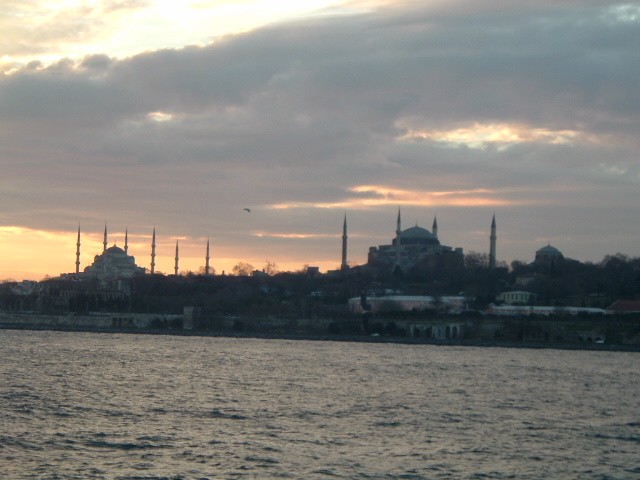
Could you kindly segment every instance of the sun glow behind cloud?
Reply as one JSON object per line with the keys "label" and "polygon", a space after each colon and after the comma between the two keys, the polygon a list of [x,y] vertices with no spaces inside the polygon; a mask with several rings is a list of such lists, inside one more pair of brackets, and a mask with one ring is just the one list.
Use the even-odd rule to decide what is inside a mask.
{"label": "sun glow behind cloud", "polygon": [[3,32],[3,37],[0,41],[0,49],[4,54],[0,59],[1,70],[10,71],[12,66],[27,64],[34,59],[48,65],[66,57],[76,59],[92,54],[103,53],[120,58],[164,48],[180,48],[186,45],[206,45],[225,35],[244,32],[272,23],[294,18],[315,15],[343,4],[345,0],[306,0],[302,2],[273,2],[269,0],[246,0],[242,1],[222,0],[203,0],[179,2],[164,0],[136,0],[125,2],[69,0],[55,1],[36,0],[35,2],[14,3],[5,7],[5,11],[0,16],[0,28]]}
{"label": "sun glow behind cloud", "polygon": [[260,238],[266,238],[289,239],[302,239],[325,238],[335,238],[336,235],[325,234],[303,233],[280,233],[258,232],[254,232],[253,235]]}
{"label": "sun glow behind cloud", "polygon": [[271,205],[270,208],[279,209],[311,208],[328,209],[338,208],[345,209],[365,209],[373,207],[406,205],[426,207],[441,206],[492,207],[515,205],[514,201],[500,198],[497,191],[483,188],[460,190],[427,192],[420,190],[413,190],[401,189],[380,185],[361,185],[352,187],[348,190],[357,195],[346,199],[334,202],[290,202]]}
{"label": "sun glow behind cloud", "polygon": [[401,141],[432,141],[450,146],[459,147],[463,146],[476,149],[482,149],[492,145],[502,148],[506,148],[510,145],[524,143],[537,143],[557,145],[584,142],[596,143],[593,138],[579,131],[566,129],[562,130],[553,130],[545,128],[537,128],[513,124],[490,123],[486,124],[476,123],[471,125],[447,130],[431,130],[398,126],[406,132],[397,139]]}
{"label": "sun glow behind cloud", "polygon": [[173,114],[157,111],[159,112],[151,112],[147,115],[147,119],[158,123],[167,122],[172,121],[174,117]]}

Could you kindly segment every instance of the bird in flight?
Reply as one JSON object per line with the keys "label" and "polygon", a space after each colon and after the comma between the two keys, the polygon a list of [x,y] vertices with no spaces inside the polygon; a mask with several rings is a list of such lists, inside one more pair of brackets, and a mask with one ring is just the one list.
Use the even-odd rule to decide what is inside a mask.
{"label": "bird in flight", "polygon": [[249,208],[244,208],[243,211],[245,211],[249,213],[251,212],[251,209]]}

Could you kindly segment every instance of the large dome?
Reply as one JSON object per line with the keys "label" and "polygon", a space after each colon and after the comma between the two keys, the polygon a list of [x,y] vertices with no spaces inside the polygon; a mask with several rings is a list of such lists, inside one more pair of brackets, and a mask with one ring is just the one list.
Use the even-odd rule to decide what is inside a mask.
{"label": "large dome", "polygon": [[120,278],[129,278],[144,273],[144,269],[136,265],[134,257],[129,255],[121,248],[114,245],[105,250],[102,254],[96,255],[93,264],[85,268],[84,272],[94,277],[105,280]]}
{"label": "large dome", "polygon": [[420,227],[416,225],[405,230],[400,233],[400,241],[402,245],[435,245],[439,244],[438,238],[430,232],[424,228]]}
{"label": "large dome", "polygon": [[546,255],[557,256],[561,256],[562,254],[558,249],[548,244],[548,245],[541,248],[537,251],[536,252],[537,255]]}
{"label": "large dome", "polygon": [[416,225],[405,230],[401,232],[401,237],[428,238],[434,237],[432,233],[425,229]]}
{"label": "large dome", "polygon": [[125,255],[125,253],[123,249],[115,245],[106,249],[105,253],[112,255],[113,254],[121,255]]}

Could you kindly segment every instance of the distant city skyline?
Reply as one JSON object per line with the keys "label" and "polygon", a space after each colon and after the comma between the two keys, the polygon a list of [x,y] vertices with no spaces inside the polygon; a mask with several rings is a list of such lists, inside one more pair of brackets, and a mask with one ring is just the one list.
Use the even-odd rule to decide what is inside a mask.
{"label": "distant city skyline", "polygon": [[[207,255],[211,255],[210,267],[215,274],[231,274],[234,266],[241,262],[251,264],[256,270],[260,270],[269,262],[275,263],[278,271],[297,271],[307,265],[320,267],[321,271],[336,270],[342,268],[344,258],[350,266],[363,265],[367,263],[367,255],[370,247],[376,247],[379,243],[371,243],[363,247],[367,242],[360,233],[348,233],[348,239],[345,239],[345,228],[348,224],[348,216],[344,215],[340,233],[333,235],[335,246],[334,258],[324,262],[292,261],[280,256],[282,252],[271,252],[277,255],[261,259],[224,256],[217,258],[211,253],[215,251],[215,244],[210,237],[204,238],[197,238],[186,236],[173,236],[165,237],[159,234],[154,235],[156,228],[152,227],[149,234],[129,231],[128,227],[121,231],[112,232],[106,224],[100,232],[85,232],[80,225],[79,271],[81,272],[93,263],[95,257],[104,252],[104,232],[107,232],[107,248],[113,246],[128,247],[128,253],[134,257],[137,265],[150,271],[152,250],[157,251],[155,273],[168,275],[174,273],[176,265],[177,242],[180,244],[179,265],[179,274],[202,273],[207,263]],[[53,236],[51,232],[33,231],[34,240],[40,240],[48,248],[34,248],[32,262],[39,260],[46,264],[59,265],[59,271],[30,270],[26,271],[15,270],[0,280],[38,280],[66,273],[73,273],[78,259],[77,236],[79,230],[75,230],[72,236],[66,232]],[[490,226],[486,229],[487,237],[486,248],[466,249],[461,245],[455,245],[463,249],[465,254],[471,252],[485,254],[490,261],[492,246],[495,250],[497,241],[491,238],[495,232],[495,217],[491,217]],[[514,260],[532,262],[538,249],[552,243],[548,241],[535,247],[527,257],[507,259],[496,255],[498,262],[509,263]],[[74,257],[68,259],[60,257],[49,246],[65,242],[73,242],[73,253],[69,245],[53,247]],[[383,234],[373,238],[382,239],[383,244],[395,239],[396,231],[385,239]],[[627,252],[609,252],[596,259],[582,261],[598,261],[610,254]],[[434,231],[423,223],[416,221],[415,225]],[[402,229],[410,228],[413,224],[404,223]],[[351,239],[352,235],[358,240],[354,247]],[[233,252],[233,248],[226,247],[220,250]],[[152,243],[156,243],[156,248],[152,249]],[[315,258],[312,251],[309,258]]]}
{"label": "distant city skyline", "polygon": [[342,221],[346,211],[349,224],[348,262],[364,265],[369,247],[387,243],[393,238],[395,212],[402,207],[404,226],[417,223],[428,230],[435,215],[444,244],[488,254],[491,216],[495,213],[497,224],[497,261],[533,260],[536,250],[548,242],[578,261],[596,261],[618,252],[640,257],[640,103],[636,92],[640,79],[640,3],[603,1],[441,2],[366,0],[271,2],[265,0],[181,2],[42,2],[10,2],[0,20],[0,171],[0,279],[34,279],[75,271],[76,227],[82,225],[82,270],[102,251],[102,228],[109,225],[109,243],[123,245],[125,228],[129,233],[129,248],[138,265],[149,268],[152,227],[158,228],[156,270],[169,274],[174,271],[176,239],[180,248],[180,271],[204,267],[206,240],[211,238],[211,265],[219,274],[244,261],[259,269],[269,260],[283,270],[297,270],[307,263],[325,270],[341,268]]}

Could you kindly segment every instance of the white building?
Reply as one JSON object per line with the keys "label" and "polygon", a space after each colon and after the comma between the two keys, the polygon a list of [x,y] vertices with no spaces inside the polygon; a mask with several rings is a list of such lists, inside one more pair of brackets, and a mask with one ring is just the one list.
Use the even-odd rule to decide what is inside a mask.
{"label": "white building", "polygon": [[490,305],[486,313],[498,316],[518,316],[541,315],[543,316],[558,315],[603,314],[607,314],[611,312],[597,308],[575,307],[538,306],[501,305],[501,306]]}
{"label": "white building", "polygon": [[390,311],[420,311],[428,309],[432,309],[445,310],[451,313],[457,313],[468,309],[468,305],[473,299],[462,296],[418,296],[396,295],[384,295],[367,297],[363,300],[367,308],[364,308],[362,297],[355,297],[348,300],[350,312],[358,314],[367,311],[371,312]]}
{"label": "white building", "polygon": [[527,305],[532,302],[536,300],[536,294],[531,292],[525,291],[509,291],[507,292],[503,292],[497,295],[496,299],[508,305]]}

